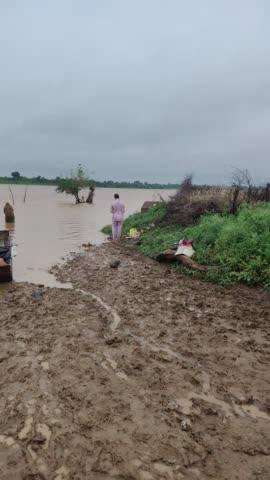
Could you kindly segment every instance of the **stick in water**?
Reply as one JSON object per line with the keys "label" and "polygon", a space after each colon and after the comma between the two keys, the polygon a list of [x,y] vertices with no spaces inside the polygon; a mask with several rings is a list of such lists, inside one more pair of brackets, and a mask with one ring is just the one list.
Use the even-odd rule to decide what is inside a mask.
{"label": "stick in water", "polygon": [[13,205],[15,205],[13,193],[11,187],[9,186],[10,193],[12,198]]}

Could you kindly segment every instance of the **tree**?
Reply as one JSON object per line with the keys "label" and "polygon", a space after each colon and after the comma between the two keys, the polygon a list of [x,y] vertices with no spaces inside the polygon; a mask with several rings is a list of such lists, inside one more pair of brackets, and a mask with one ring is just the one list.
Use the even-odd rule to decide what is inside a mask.
{"label": "tree", "polygon": [[11,175],[14,181],[15,180],[19,180],[21,178],[21,174],[17,171],[15,171],[11,173]]}
{"label": "tree", "polygon": [[248,203],[250,203],[252,195],[252,179],[250,174],[247,169],[243,169],[235,168],[233,172],[232,179],[231,195],[229,207],[229,213],[236,214],[238,209],[241,202],[239,198],[241,193],[242,192],[246,193],[245,198]]}
{"label": "tree", "polygon": [[95,190],[95,186],[94,182],[90,185],[89,186],[89,191],[87,199],[86,198],[86,203],[92,204],[93,202],[94,194]]}
{"label": "tree", "polygon": [[94,184],[92,180],[88,177],[84,168],[80,163],[77,168],[71,172],[71,177],[63,178],[58,180],[57,189],[57,193],[64,193],[69,194],[74,196],[77,204],[82,203],[82,200],[79,195],[81,190],[85,188],[94,188]]}

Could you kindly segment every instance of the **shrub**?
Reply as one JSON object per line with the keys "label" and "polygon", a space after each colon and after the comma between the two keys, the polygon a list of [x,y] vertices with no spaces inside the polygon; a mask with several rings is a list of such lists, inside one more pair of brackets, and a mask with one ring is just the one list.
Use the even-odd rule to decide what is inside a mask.
{"label": "shrub", "polygon": [[124,221],[123,230],[124,234],[128,234],[128,233],[131,228],[135,228],[141,231],[148,230],[154,226],[156,222],[161,221],[164,217],[166,213],[166,202],[161,202],[156,205],[148,210],[147,212],[143,213],[136,213],[130,216]]}
{"label": "shrub", "polygon": [[[140,231],[148,230],[154,226],[156,222],[160,221],[164,218],[166,211],[166,202],[160,202],[154,206],[144,213],[139,212],[129,216],[124,222],[123,229],[123,234],[127,235],[131,228],[135,228]],[[112,230],[111,225],[106,225],[108,226],[103,227],[102,232],[107,235],[111,234]]]}
{"label": "shrub", "polygon": [[[183,237],[193,239],[196,256],[196,260],[200,263],[211,266],[205,276],[208,280],[224,284],[229,284],[240,282],[250,285],[263,285],[270,288],[270,204],[259,204],[255,206],[242,206],[236,216],[212,214],[204,215],[196,226],[185,228],[176,225],[164,226],[147,231],[142,237],[141,252],[150,256],[154,256],[173,245]],[[194,276],[197,273],[191,272]]]}
{"label": "shrub", "polygon": [[185,230],[185,235],[190,238],[194,238],[194,245],[198,262],[216,266],[218,268],[210,269],[207,276],[210,280],[218,281],[219,283],[228,284],[236,282],[242,282],[251,285],[262,284],[269,287],[270,235],[270,204],[258,205],[254,207],[242,206],[237,216],[223,215],[210,215],[202,218],[199,224]]}
{"label": "shrub", "polygon": [[180,186],[178,191],[168,202],[166,214],[164,217],[164,224],[168,225],[175,224],[179,224],[183,226],[188,226],[197,223],[201,216],[207,213],[220,213],[224,211],[227,203],[225,193],[227,189],[217,188],[201,187],[193,185],[191,177],[186,177]]}

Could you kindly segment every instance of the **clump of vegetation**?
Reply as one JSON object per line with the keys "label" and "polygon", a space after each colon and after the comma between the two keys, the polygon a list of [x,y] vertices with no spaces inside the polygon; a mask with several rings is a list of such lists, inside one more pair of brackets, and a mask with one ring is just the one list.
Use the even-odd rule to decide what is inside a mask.
{"label": "clump of vegetation", "polygon": [[[154,227],[157,222],[162,220],[166,213],[167,206],[165,202],[161,201],[151,208],[146,212],[142,213],[136,213],[130,216],[124,221],[123,228],[123,234],[126,235],[128,234],[131,228],[135,228],[140,231],[143,232],[150,229]],[[105,234],[110,235],[112,231],[111,225],[107,225],[101,230]]]}
{"label": "clump of vegetation", "polygon": [[202,217],[198,224],[185,228],[179,225],[162,226],[148,231],[142,235],[140,249],[143,254],[153,257],[171,246],[182,238],[193,239],[196,255],[196,259],[199,263],[212,266],[205,275],[206,279],[225,285],[237,282],[245,283],[249,285],[263,285],[270,289],[270,203],[259,203],[255,206],[243,205],[236,215],[222,214],[208,214]]}
{"label": "clump of vegetation", "polygon": [[253,204],[259,202],[270,202],[270,183],[268,183],[264,186],[257,186],[253,185],[252,179],[250,174],[247,169],[234,169],[232,180],[232,185],[230,189],[229,213],[235,214],[242,203],[246,203]]}
{"label": "clump of vegetation", "polygon": [[221,213],[224,208],[224,192],[220,189],[204,189],[193,185],[191,176],[187,176],[181,184],[176,194],[172,196],[169,202],[168,202],[166,214],[164,218],[164,224],[168,225],[173,224],[178,224],[184,226],[195,224],[201,216],[207,213]]}
{"label": "clump of vegetation", "polygon": [[172,225],[168,226],[159,226],[154,229],[149,230],[144,233],[141,238],[141,244],[139,248],[142,253],[154,259],[158,254],[170,248],[175,244],[178,244],[180,239],[184,237],[184,228],[178,225]]}
{"label": "clump of vegetation", "polygon": [[128,217],[125,221],[123,227],[123,233],[127,235],[131,228],[135,228],[140,231],[145,231],[150,229],[154,227],[157,221],[161,221],[164,217],[166,213],[166,209],[167,207],[165,202],[160,202],[151,208],[147,212],[141,213],[136,213]]}
{"label": "clump of vegetation", "polygon": [[215,265],[219,268],[209,270],[208,278],[223,284],[228,284],[236,282],[240,282],[252,285],[256,285],[261,284],[270,288],[270,205],[266,203],[253,206],[242,206],[235,216],[228,215],[223,217],[218,215],[210,216],[203,218],[199,224],[185,231],[185,235],[192,236],[195,242],[196,256],[198,261],[203,263]]}
{"label": "clump of vegetation", "polygon": [[183,226],[195,225],[203,215],[210,213],[225,213],[236,214],[242,204],[255,204],[258,202],[270,202],[270,182],[263,186],[257,186],[253,185],[252,179],[248,170],[234,169],[232,176],[232,183],[230,187],[222,186],[218,187],[206,185],[194,185],[192,181],[192,176],[186,176],[184,180],[179,187],[175,195],[171,197],[170,201],[168,202],[166,214],[164,218],[164,224],[168,225],[175,224],[179,224]]}
{"label": "clump of vegetation", "polygon": [[112,226],[110,225],[105,225],[101,230],[102,233],[109,236],[112,234]]}
{"label": "clump of vegetation", "polygon": [[87,175],[85,170],[80,163],[75,170],[71,172],[71,176],[66,178],[59,179],[57,187],[57,193],[64,193],[69,194],[74,196],[77,204],[82,203],[84,200],[80,196],[80,191],[86,188],[89,188],[89,192],[88,199],[92,200],[87,202],[92,204],[93,197],[93,193],[95,188],[94,183]]}

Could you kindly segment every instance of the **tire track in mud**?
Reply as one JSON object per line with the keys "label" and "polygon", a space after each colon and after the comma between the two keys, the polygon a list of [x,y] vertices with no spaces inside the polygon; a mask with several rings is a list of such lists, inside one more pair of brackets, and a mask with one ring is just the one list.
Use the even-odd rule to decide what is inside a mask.
{"label": "tire track in mud", "polygon": [[[259,404],[249,405],[244,402],[240,405],[236,403],[232,397],[226,401],[216,397],[211,389],[210,375],[202,369],[202,365],[197,361],[181,353],[173,351],[167,344],[158,344],[143,337],[133,334],[128,327],[120,328],[120,334],[122,339],[131,338],[144,349],[148,349],[155,354],[159,354],[156,360],[157,365],[162,361],[169,357],[170,361],[175,361],[180,364],[199,372],[201,379],[201,393],[191,390],[186,394],[180,397],[172,398],[167,407],[167,410],[172,412],[179,417],[181,429],[188,432],[191,428],[194,415],[200,415],[200,411],[197,406],[198,401],[203,403],[210,409],[216,409],[221,413],[221,417],[226,420],[236,418],[246,417],[251,419],[269,421],[269,415],[263,410],[263,406]],[[136,383],[125,373],[114,359],[110,356],[110,349],[104,350],[99,361],[101,365],[109,374],[118,376],[119,378],[127,383],[133,392],[136,388]],[[156,461],[150,470],[145,471],[147,479],[161,478],[154,475],[157,474],[164,475],[163,479],[184,478],[180,471],[177,477],[173,475],[173,470],[166,463]],[[117,311],[96,295],[89,292],[79,291],[83,294],[89,294],[93,299],[98,300],[99,305],[106,310],[109,314],[113,314],[113,319],[109,324],[109,330],[116,334],[116,329],[121,326],[121,318]],[[142,466],[139,461],[137,468],[133,466],[134,478],[139,478],[140,470]],[[151,390],[141,389],[141,392],[146,399]],[[198,469],[197,471],[201,479],[205,478]],[[116,327],[114,321],[117,317],[117,322]],[[202,463],[198,460],[198,466]],[[159,413],[162,415],[162,408]],[[191,471],[190,478],[193,478]]]}
{"label": "tire track in mud", "polygon": [[111,314],[113,318],[110,324],[110,328],[112,332],[116,332],[115,331],[119,326],[121,322],[121,319],[117,312],[110,306],[103,301],[100,297],[93,293],[80,289],[73,289],[74,291],[79,293],[85,296],[88,296],[93,299],[102,307],[109,313]]}
{"label": "tire track in mud", "polygon": [[[237,405],[231,398],[229,403],[217,398],[211,393],[210,378],[209,374],[203,370],[199,363],[180,353],[172,351],[167,345],[158,345],[145,339],[144,337],[133,334],[127,327],[120,332],[125,336],[130,336],[143,347],[147,346],[155,353],[163,353],[174,359],[186,363],[193,368],[200,369],[200,374],[203,379],[202,384],[202,393],[190,392],[187,397],[182,399],[185,406],[186,415],[192,415],[192,401],[198,399],[210,404],[214,405],[222,409],[225,417],[238,416],[247,416],[270,421],[270,416],[262,409],[255,405],[242,404],[241,406]],[[108,326],[113,334],[121,324],[121,318],[114,308],[109,305],[96,294],[80,289],[73,290],[85,296],[89,296],[93,299],[103,308],[114,317]],[[101,366],[106,370],[111,371],[121,379],[127,381],[129,380],[127,375],[119,369],[117,364],[110,356],[108,352],[104,352],[105,361],[101,361]]]}

